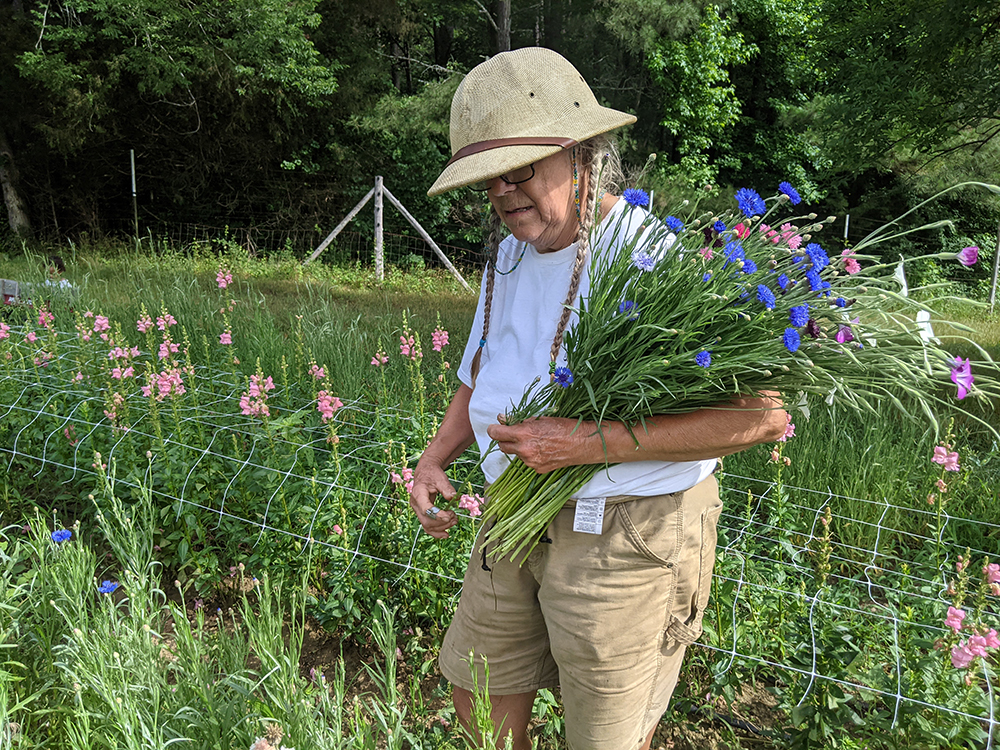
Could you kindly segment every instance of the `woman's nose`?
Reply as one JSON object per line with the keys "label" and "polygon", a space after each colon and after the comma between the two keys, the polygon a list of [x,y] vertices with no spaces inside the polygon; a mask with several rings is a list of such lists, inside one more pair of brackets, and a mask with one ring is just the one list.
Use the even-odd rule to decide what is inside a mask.
{"label": "woman's nose", "polygon": [[507,183],[502,177],[498,177],[493,180],[493,183],[489,189],[490,193],[498,197],[509,193],[517,189],[517,184]]}

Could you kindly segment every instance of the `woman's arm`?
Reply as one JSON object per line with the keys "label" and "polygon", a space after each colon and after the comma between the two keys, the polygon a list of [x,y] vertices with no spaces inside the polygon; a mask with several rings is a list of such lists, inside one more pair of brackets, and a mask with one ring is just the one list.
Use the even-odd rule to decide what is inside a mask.
{"label": "woman's arm", "polygon": [[457,523],[458,518],[452,511],[443,510],[435,517],[428,516],[425,511],[433,506],[438,495],[450,500],[457,493],[445,474],[445,469],[476,440],[469,417],[468,408],[472,390],[463,383],[456,393],[437,432],[423,453],[414,470],[413,485],[409,502],[426,532],[433,537],[441,539],[448,537],[448,529]]}
{"label": "woman's arm", "polygon": [[539,473],[546,473],[560,467],[584,464],[615,463],[648,460],[677,462],[716,458],[738,452],[757,444],[775,441],[784,434],[788,418],[777,394],[767,393],[758,398],[740,398],[719,406],[683,414],[655,416],[633,426],[634,440],[624,423],[603,423],[604,444],[594,422],[578,423],[571,419],[548,417],[530,420],[514,426],[498,424],[489,427],[488,432],[504,453],[515,455]]}

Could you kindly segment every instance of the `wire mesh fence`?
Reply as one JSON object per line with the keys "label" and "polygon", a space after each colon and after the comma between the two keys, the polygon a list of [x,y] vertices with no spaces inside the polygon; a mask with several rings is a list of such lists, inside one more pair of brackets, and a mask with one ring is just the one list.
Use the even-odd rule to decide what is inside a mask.
{"label": "wire mesh fence", "polygon": [[[345,403],[328,422],[317,412],[316,384],[292,379],[267,394],[273,412],[266,420],[242,407],[249,383],[233,373],[214,369],[183,370],[185,391],[158,395],[153,374],[129,383],[109,379],[106,367],[81,376],[92,352],[63,333],[57,356],[46,361],[24,356],[5,361],[0,398],[0,452],[6,473],[30,471],[38,486],[96,486],[99,473],[116,468],[119,492],[126,494],[147,483],[164,513],[180,518],[193,512],[204,525],[257,546],[322,550],[329,575],[341,582],[361,580],[403,598],[417,600],[431,587],[439,592],[438,611],[454,603],[479,521],[465,514],[454,537],[445,544],[427,537],[409,510],[401,480],[408,454],[434,431],[434,417],[399,405],[399,397]],[[1000,591],[990,585],[994,571],[978,565],[997,550],[967,549],[947,540],[950,524],[982,522],[950,517],[942,507],[914,510],[877,497],[853,497],[767,479],[722,472],[719,476],[726,509],[721,520],[713,590],[699,644],[716,687],[751,680],[769,680],[788,706],[818,709],[848,703],[860,723],[880,714],[892,729],[963,722],[979,746],[992,747],[998,727],[995,649],[960,668],[953,651],[988,635],[1000,620]],[[469,492],[475,491],[476,461],[466,456],[452,471]],[[970,616],[958,629],[946,622],[950,607],[963,605]],[[849,538],[837,532],[849,526],[865,531]],[[25,330],[11,326],[10,336],[25,337]],[[326,595],[331,603],[340,594],[332,587]]]}

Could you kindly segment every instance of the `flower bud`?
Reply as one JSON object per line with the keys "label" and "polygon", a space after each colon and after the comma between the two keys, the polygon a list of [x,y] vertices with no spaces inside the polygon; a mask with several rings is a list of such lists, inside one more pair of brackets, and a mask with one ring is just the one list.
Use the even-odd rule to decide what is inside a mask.
{"label": "flower bud", "polygon": [[825,220],[826,223],[834,223],[837,217],[835,216],[828,216]]}
{"label": "flower bud", "polygon": [[810,213],[807,217],[808,219],[813,220],[817,218],[817,214],[813,213]]}

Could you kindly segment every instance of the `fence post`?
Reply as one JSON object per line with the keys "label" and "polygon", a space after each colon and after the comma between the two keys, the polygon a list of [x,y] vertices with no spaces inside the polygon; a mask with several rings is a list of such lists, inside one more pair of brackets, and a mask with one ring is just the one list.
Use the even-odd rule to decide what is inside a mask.
{"label": "fence post", "polygon": [[994,262],[994,266],[991,286],[990,299],[990,313],[993,313],[996,300],[998,280],[998,275],[1000,275],[1000,225],[998,225],[997,238],[997,243]]}
{"label": "fence post", "polygon": [[375,229],[375,264],[376,276],[379,281],[384,280],[383,235],[383,176],[375,176],[374,201]]}
{"label": "fence post", "polygon": [[131,177],[132,201],[133,205],[134,225],[134,234],[137,241],[139,237],[139,229],[137,211],[137,186],[134,149],[130,149]]}

